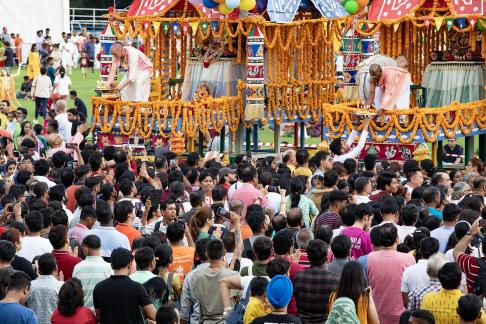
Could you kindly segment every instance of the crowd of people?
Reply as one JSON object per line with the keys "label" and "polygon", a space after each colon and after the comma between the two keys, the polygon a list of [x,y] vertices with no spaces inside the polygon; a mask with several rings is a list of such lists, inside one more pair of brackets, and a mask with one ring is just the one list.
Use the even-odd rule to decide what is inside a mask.
{"label": "crowd of people", "polygon": [[[467,162],[466,169],[447,172],[436,168],[431,160],[398,162],[380,161],[372,154],[366,155],[362,169],[354,158],[340,159],[339,155],[321,151],[310,157],[307,150],[287,150],[281,155],[254,160],[249,155],[238,155],[231,165],[223,165],[217,153],[203,157],[193,152],[179,158],[172,152],[155,152],[152,162],[135,159],[130,149],[107,146],[101,149],[85,140],[86,125],[74,121],[68,130],[49,120],[45,157],[39,153],[37,144],[25,127],[17,140],[20,155],[15,156],[15,142],[3,136],[0,142],[3,178],[0,182],[0,317],[3,323],[283,323],[486,323],[482,302],[486,289],[486,278],[484,232],[486,181],[483,162],[476,157]],[[346,150],[336,150],[339,140],[330,145],[338,153]]]}
{"label": "crowd of people", "polygon": [[[34,79],[40,72],[38,66],[42,63],[46,64],[49,57],[53,57],[53,65],[56,69],[62,65],[70,75],[72,70],[79,67],[83,68],[84,76],[88,68],[99,68],[100,63],[99,56],[102,50],[100,40],[94,35],[90,35],[84,28],[79,34],[76,32],[62,33],[60,38],[53,40],[48,27],[44,30],[37,30],[35,39],[27,56],[27,64],[30,79]],[[6,59],[0,63],[0,67],[10,68],[23,64],[25,58],[22,48],[25,42],[19,34],[9,32],[7,27],[3,27],[0,40],[5,48],[5,54]]]}

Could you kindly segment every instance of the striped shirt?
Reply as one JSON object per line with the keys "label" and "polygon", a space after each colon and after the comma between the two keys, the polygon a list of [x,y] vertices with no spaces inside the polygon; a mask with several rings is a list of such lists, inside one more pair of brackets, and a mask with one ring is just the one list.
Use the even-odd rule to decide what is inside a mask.
{"label": "striped shirt", "polygon": [[111,267],[109,263],[105,262],[101,256],[87,256],[85,260],[77,264],[74,268],[72,276],[77,278],[81,281],[83,289],[84,295],[84,301],[85,307],[93,308],[93,291],[96,285],[100,282],[108,278],[112,275],[112,271]]}
{"label": "striped shirt", "polygon": [[316,218],[314,228],[318,228],[322,225],[329,225],[334,231],[334,229],[338,229],[343,223],[341,218],[340,215],[333,212],[326,212],[321,214]]}
{"label": "striped shirt", "polygon": [[408,295],[409,299],[408,310],[413,311],[419,309],[420,309],[422,300],[425,294],[429,293],[430,292],[435,292],[439,291],[442,287],[438,279],[431,279],[430,282],[424,285],[418,287],[412,290]]}
{"label": "striped shirt", "polygon": [[[479,276],[480,272],[480,268],[476,257],[468,255],[462,252],[457,258],[457,262],[459,265],[462,271],[466,276],[466,280],[467,286],[469,293],[474,293],[474,287],[475,283]],[[486,261],[486,258],[481,258]]]}

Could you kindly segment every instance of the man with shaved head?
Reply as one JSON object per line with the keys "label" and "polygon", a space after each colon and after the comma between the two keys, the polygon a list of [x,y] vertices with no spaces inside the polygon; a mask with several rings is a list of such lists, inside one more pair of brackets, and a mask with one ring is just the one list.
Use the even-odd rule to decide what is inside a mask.
{"label": "man with shaved head", "polygon": [[411,76],[407,69],[408,61],[406,57],[402,55],[397,57],[396,62],[396,66],[385,66],[383,67],[377,64],[371,64],[369,69],[370,79],[370,88],[369,95],[366,100],[365,107],[374,104],[379,111],[386,110],[400,109],[409,108],[410,104],[410,92]]}
{"label": "man with shaved head", "polygon": [[[116,88],[120,93],[122,100],[129,101],[143,102],[148,101],[150,94],[150,84],[153,68],[152,64],[145,54],[134,47],[126,46],[119,42],[115,42],[111,47],[111,54],[113,55],[114,59],[108,79],[108,83],[112,88]],[[128,66],[128,70],[119,85],[114,84],[114,80],[116,76],[118,69],[123,63]]]}
{"label": "man with shaved head", "polygon": [[395,59],[384,55],[375,55],[359,64],[358,69],[357,79],[360,98],[362,105],[374,107],[380,113],[385,110],[408,108],[409,106],[410,85],[411,81],[410,74],[407,70],[408,64],[407,58],[402,54]]}

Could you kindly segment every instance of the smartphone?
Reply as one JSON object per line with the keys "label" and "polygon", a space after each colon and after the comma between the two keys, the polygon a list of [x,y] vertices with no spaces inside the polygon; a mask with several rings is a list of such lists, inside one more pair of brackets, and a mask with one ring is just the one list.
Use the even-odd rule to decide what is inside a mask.
{"label": "smartphone", "polygon": [[75,149],[77,145],[74,143],[67,143],[66,146],[67,149]]}
{"label": "smartphone", "polygon": [[229,218],[230,212],[223,207],[219,207],[216,214],[224,218]]}

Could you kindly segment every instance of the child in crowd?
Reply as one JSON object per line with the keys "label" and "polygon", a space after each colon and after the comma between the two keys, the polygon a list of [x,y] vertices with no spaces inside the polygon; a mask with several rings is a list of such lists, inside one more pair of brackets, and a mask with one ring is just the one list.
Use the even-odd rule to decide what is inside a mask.
{"label": "child in crowd", "polygon": [[20,133],[20,124],[17,122],[16,117],[16,111],[11,111],[7,113],[7,120],[8,118],[6,129],[11,133],[13,140],[14,138],[14,143],[16,142],[16,138]]}
{"label": "child in crowd", "polygon": [[89,58],[86,52],[84,50],[81,55],[80,63],[81,71],[82,74],[84,79],[88,78],[87,77],[87,69],[89,65]]}
{"label": "child in crowd", "polygon": [[265,291],[268,284],[268,280],[264,277],[255,277],[251,280],[249,288],[251,295],[248,303],[246,309],[243,319],[244,324],[250,324],[256,318],[265,316],[272,312],[266,302],[266,295]]}
{"label": "child in crowd", "polygon": [[32,84],[32,80],[30,80],[28,76],[24,76],[24,80],[21,86],[20,90],[17,94],[17,98],[22,99],[26,99],[30,100],[31,98],[30,94],[31,92]]}

